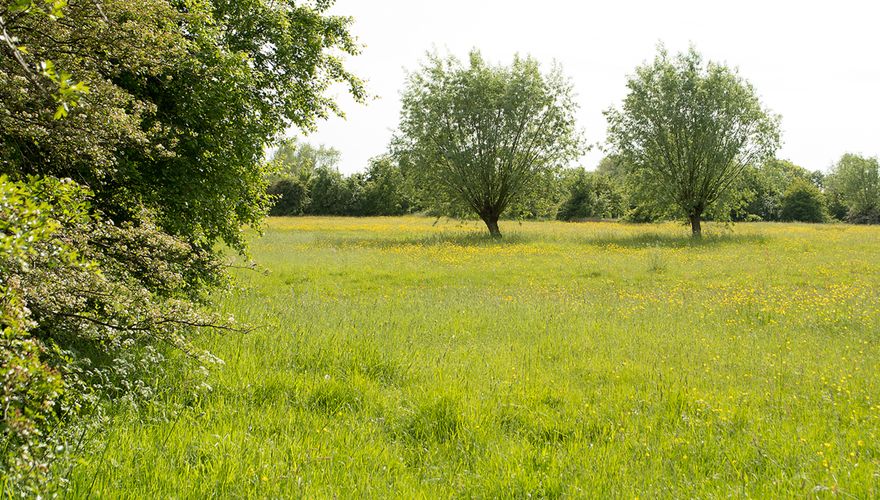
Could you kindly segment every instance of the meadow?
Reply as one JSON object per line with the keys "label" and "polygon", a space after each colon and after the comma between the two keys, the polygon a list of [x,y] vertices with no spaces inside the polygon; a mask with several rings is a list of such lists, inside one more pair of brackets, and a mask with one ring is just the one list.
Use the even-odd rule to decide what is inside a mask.
{"label": "meadow", "polygon": [[226,362],[202,377],[170,375],[156,407],[117,410],[94,452],[81,457],[70,473],[69,495],[154,498],[241,497],[659,497],[880,496],[880,228],[843,225],[769,224],[708,225],[703,241],[693,242],[682,224],[632,225],[612,223],[502,222],[503,240],[489,239],[482,224],[424,218],[271,218],[263,236],[251,239],[252,256],[260,270],[236,270],[236,286],[216,297],[217,306],[257,328],[248,334],[205,334],[197,340]]}

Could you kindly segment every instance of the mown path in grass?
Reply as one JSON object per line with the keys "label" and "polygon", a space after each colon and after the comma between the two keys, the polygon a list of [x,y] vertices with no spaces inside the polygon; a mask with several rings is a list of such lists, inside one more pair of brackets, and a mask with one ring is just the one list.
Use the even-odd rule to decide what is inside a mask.
{"label": "mown path in grass", "polygon": [[[239,271],[238,287],[217,298],[219,307],[260,328],[248,335],[207,336],[201,341],[227,363],[209,374],[210,392],[170,391],[166,398],[186,408],[178,414],[119,412],[106,434],[107,452],[84,457],[71,476],[71,491],[117,497],[241,497],[586,496],[658,497],[850,495],[861,498],[880,496],[880,228],[837,225],[740,224],[733,227],[710,226],[702,243],[689,241],[686,228],[674,224],[643,226],[603,223],[507,222],[503,241],[485,239],[480,225],[409,217],[368,219],[318,218],[271,219],[265,235],[252,241],[253,259],[268,272]],[[195,379],[169,381],[182,387],[198,383]]]}

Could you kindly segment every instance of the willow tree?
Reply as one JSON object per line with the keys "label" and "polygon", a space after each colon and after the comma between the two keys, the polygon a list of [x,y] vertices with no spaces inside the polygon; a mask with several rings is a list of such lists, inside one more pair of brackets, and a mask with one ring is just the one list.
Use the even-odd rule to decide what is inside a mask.
{"label": "willow tree", "polygon": [[500,237],[499,218],[508,209],[540,194],[542,182],[561,166],[580,155],[580,142],[575,125],[576,106],[569,83],[557,67],[545,74],[534,59],[516,57],[509,66],[487,64],[478,51],[472,51],[467,65],[451,56],[430,55],[420,70],[412,74],[403,93],[401,119],[395,145],[405,175],[414,187],[420,202],[439,213],[452,216],[474,214],[483,220],[492,236]]}
{"label": "willow tree", "polygon": [[653,63],[640,66],[628,82],[629,93],[624,100],[622,108],[607,111],[609,141],[615,151],[629,166],[631,179],[640,198],[662,209],[671,209],[688,219],[694,237],[701,236],[701,219],[708,210],[722,218],[736,197],[735,188],[747,166],[759,164],[773,156],[779,144],[779,117],[764,109],[753,87],[733,70],[721,64],[710,62],[706,65],[695,48],[671,57],[661,45]]}

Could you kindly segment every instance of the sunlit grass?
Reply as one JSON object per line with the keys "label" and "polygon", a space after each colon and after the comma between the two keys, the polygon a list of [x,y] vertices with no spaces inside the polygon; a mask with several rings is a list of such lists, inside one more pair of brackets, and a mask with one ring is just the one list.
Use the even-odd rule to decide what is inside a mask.
{"label": "sunlit grass", "polygon": [[862,499],[880,494],[880,228],[833,225],[746,224],[709,227],[702,242],[691,241],[684,226],[537,222],[503,223],[504,240],[489,240],[479,224],[407,217],[370,219],[296,218],[271,220],[265,235],[253,241],[253,259],[269,272],[240,271],[238,287],[217,298],[221,308],[260,328],[250,334],[207,337],[201,342],[227,362],[209,377],[214,390],[197,400],[174,390],[168,397],[188,408],[179,414],[120,412],[103,438],[108,446],[84,457],[71,476],[70,494],[156,498],[255,496],[273,497],[554,496],[690,497],[851,495]]}

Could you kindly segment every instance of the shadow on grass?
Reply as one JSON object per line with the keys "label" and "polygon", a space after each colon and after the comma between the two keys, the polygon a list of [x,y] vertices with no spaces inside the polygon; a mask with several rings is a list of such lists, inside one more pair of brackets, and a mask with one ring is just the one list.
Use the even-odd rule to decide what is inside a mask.
{"label": "shadow on grass", "polygon": [[419,246],[423,247],[442,246],[481,247],[493,247],[519,245],[541,240],[541,235],[526,235],[518,233],[505,234],[502,238],[494,238],[487,232],[451,232],[427,235],[389,236],[380,237],[368,236],[349,236],[345,237],[329,236],[317,236],[315,239],[316,245],[345,248],[359,247],[368,248],[385,249],[403,246]]}
{"label": "shadow on grass", "polygon": [[714,234],[704,234],[702,238],[696,239],[688,235],[679,235],[659,233],[644,233],[632,235],[618,235],[609,233],[602,235],[591,236],[586,238],[575,238],[571,240],[582,244],[602,247],[645,248],[657,247],[664,248],[688,248],[709,247],[725,245],[764,244],[767,239],[765,235],[751,234],[736,234],[732,233]]}
{"label": "shadow on grass", "polygon": [[603,247],[619,247],[635,249],[656,247],[667,248],[707,247],[723,245],[765,244],[768,236],[757,234],[737,234],[732,232],[704,234],[702,238],[696,240],[687,234],[673,234],[649,231],[635,234],[628,234],[622,231],[610,230],[606,232],[581,234],[574,233],[562,236],[552,234],[524,233],[513,231],[507,232],[500,238],[496,238],[484,231],[475,232],[455,231],[424,235],[372,235],[368,234],[343,236],[317,235],[314,241],[320,246],[340,248],[363,248],[386,249],[407,246],[431,247],[436,246],[481,247],[497,247],[523,245],[538,242],[551,242],[570,243]]}

